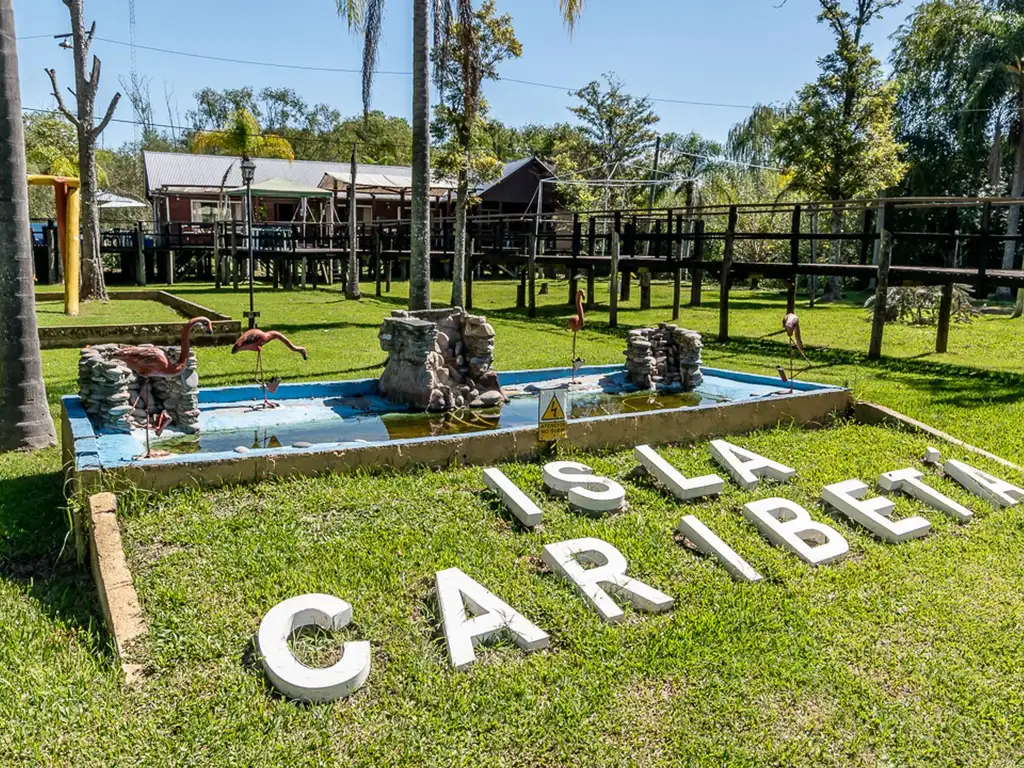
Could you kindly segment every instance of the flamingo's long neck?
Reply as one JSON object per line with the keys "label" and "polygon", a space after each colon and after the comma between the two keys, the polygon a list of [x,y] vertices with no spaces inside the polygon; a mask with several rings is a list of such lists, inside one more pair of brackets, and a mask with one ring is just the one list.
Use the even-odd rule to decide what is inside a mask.
{"label": "flamingo's long neck", "polygon": [[578,292],[576,298],[577,315],[579,319],[579,323],[582,328],[584,320],[584,314],[583,297],[582,293]]}
{"label": "flamingo's long neck", "polygon": [[292,351],[301,353],[303,349],[292,342],[282,333],[275,331],[271,331],[266,335],[271,339],[275,339],[280,341]]}
{"label": "flamingo's long neck", "polygon": [[192,318],[183,329],[182,333],[179,358],[177,363],[173,366],[175,370],[179,372],[183,370],[187,364],[190,351],[190,339],[191,329],[195,326],[208,321],[204,318]]}

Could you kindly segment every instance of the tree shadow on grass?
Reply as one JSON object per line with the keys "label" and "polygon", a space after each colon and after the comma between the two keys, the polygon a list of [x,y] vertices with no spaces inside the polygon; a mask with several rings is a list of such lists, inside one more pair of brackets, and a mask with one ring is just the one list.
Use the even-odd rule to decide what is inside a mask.
{"label": "tree shadow on grass", "polygon": [[76,634],[76,639],[85,643],[91,653],[111,658],[112,650],[106,633],[97,593],[87,567],[76,562],[74,537],[70,534],[63,491],[65,478],[61,472],[43,472],[0,478],[0,545],[0,579],[18,585],[56,624],[86,631]]}

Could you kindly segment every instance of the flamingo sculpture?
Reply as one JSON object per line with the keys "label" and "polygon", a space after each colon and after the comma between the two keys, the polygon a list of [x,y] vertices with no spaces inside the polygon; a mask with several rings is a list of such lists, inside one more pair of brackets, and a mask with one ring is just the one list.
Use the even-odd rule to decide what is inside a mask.
{"label": "flamingo sculpture", "polygon": [[[794,347],[809,365],[810,361],[806,356],[803,345],[801,336],[799,318],[795,313],[786,313],[783,319],[783,327],[789,339],[789,352],[790,374],[789,378],[793,379],[793,351]],[[783,376],[783,382],[787,382],[785,376]]]}
{"label": "flamingo sculpture", "polygon": [[[207,317],[197,317],[189,320],[182,331],[179,359],[176,363],[169,360],[164,350],[151,346],[123,346],[111,354],[112,358],[119,360],[142,379],[139,396],[133,405],[132,410],[137,406],[139,399],[145,398],[146,414],[145,426],[146,432],[146,453],[140,458],[159,458],[169,454],[165,451],[152,451],[150,444],[150,382],[152,378],[169,378],[180,375],[187,365],[190,351],[190,335],[193,327],[205,324],[207,334],[213,334],[213,324]],[[164,411],[157,417],[156,434],[160,435],[171,418]]]}
{"label": "flamingo sculpture", "polygon": [[267,397],[268,388],[273,395],[281,380],[276,377],[268,383],[265,379],[262,363],[262,350],[265,345],[275,340],[279,340],[291,350],[300,354],[304,360],[309,359],[306,348],[293,344],[283,333],[275,331],[264,331],[254,328],[243,333],[232,347],[232,355],[242,351],[255,351],[257,355],[256,375],[263,395],[263,408],[277,408],[278,404],[270,402]]}
{"label": "flamingo sculpture", "polygon": [[584,327],[585,322],[584,309],[584,305],[585,294],[583,290],[577,290],[576,297],[576,307],[577,311],[576,315],[570,318],[568,324],[568,328],[573,332],[572,361],[572,383],[576,381],[575,377],[578,363],[584,362],[576,356],[576,349],[577,335]]}

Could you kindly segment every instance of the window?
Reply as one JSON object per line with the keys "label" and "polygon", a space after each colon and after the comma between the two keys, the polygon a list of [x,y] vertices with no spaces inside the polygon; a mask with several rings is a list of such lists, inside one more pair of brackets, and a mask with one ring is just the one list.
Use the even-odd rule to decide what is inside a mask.
{"label": "window", "polygon": [[193,223],[211,223],[218,219],[223,220],[233,219],[241,221],[245,217],[241,201],[233,201],[223,204],[216,200],[191,200],[192,219]]}

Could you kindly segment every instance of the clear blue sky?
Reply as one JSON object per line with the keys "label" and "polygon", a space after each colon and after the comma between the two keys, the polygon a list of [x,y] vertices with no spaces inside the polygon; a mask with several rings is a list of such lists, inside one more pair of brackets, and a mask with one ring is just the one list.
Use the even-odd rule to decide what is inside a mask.
{"label": "clear blue sky", "polygon": [[[632,93],[654,97],[744,105],[785,100],[816,75],[816,59],[832,47],[829,31],[816,23],[817,0],[789,0],[779,9],[775,0],[587,0],[584,17],[571,37],[560,22],[557,0],[498,0],[498,8],[511,13],[524,50],[523,59],[505,64],[503,76],[576,88],[608,71],[617,72]],[[136,44],[232,58],[359,70],[361,63],[361,39],[349,33],[330,0],[176,0],[168,2],[137,1]],[[158,122],[166,122],[165,89],[181,118],[192,105],[192,93],[202,87],[291,86],[311,103],[326,102],[347,115],[360,112],[360,78],[358,74],[295,71],[195,59],[138,49],[137,70],[149,78]],[[511,125],[571,119],[567,106],[574,100],[563,90],[500,82],[485,85],[494,116]],[[73,83],[72,56],[48,39],[20,39],[19,50],[23,103],[28,108],[54,105],[44,67],[56,67],[63,88]],[[747,110],[656,102],[661,131],[697,132],[720,139]],[[409,71],[411,58],[411,0],[389,0],[380,59],[381,70]],[[61,0],[14,0],[18,38],[66,32],[69,28],[66,9]],[[128,0],[86,0],[87,17],[97,21],[97,36],[125,42],[129,40]],[[93,50],[102,60],[101,98],[103,106],[131,70],[129,47],[97,40]],[[409,76],[380,74],[377,81],[373,106],[391,114],[410,115],[411,87]],[[877,55],[885,61],[890,49],[889,37],[917,3],[910,0],[873,24],[869,37]],[[133,137],[130,125],[112,125],[103,139],[108,146]],[[131,119],[131,107],[124,101],[116,117]]]}

